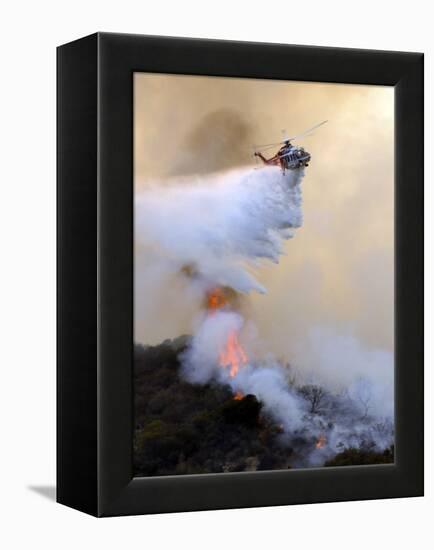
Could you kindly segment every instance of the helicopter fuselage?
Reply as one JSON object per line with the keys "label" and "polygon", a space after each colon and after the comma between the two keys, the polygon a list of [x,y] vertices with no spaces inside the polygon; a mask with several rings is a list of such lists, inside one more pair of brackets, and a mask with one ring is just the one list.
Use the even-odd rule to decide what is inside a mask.
{"label": "helicopter fuselage", "polygon": [[255,156],[258,156],[266,165],[276,165],[281,167],[282,171],[289,170],[294,170],[303,167],[308,166],[308,164],[311,159],[311,155],[301,147],[297,147],[290,145],[284,145],[274,156],[267,160],[260,152],[255,152]]}
{"label": "helicopter fuselage", "polygon": [[[291,137],[287,137],[282,141],[275,143],[271,143],[255,147],[254,156],[259,157],[266,165],[275,165],[280,166],[283,172],[288,169],[293,170],[308,166],[312,156],[302,147],[294,146],[291,142],[303,136],[312,135],[312,132],[329,121],[325,120],[311,127],[299,134]],[[281,147],[274,156],[268,159],[264,157],[261,151],[267,150],[278,145],[281,145]]]}

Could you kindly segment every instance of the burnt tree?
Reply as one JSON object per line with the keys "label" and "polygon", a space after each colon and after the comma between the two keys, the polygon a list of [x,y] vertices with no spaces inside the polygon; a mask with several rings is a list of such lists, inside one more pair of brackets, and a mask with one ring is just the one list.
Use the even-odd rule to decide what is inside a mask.
{"label": "burnt tree", "polygon": [[321,408],[325,406],[327,397],[326,391],[322,387],[312,384],[302,386],[299,390],[300,395],[308,402],[310,406],[309,411],[312,414],[316,414],[320,412]]}

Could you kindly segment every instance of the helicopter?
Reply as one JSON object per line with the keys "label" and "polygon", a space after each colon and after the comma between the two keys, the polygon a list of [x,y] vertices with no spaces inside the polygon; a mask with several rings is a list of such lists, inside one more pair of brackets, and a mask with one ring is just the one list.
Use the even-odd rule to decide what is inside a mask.
{"label": "helicopter", "polygon": [[[302,147],[296,146],[290,142],[302,136],[311,135],[312,131],[326,123],[328,121],[326,120],[292,137],[287,137],[282,141],[275,143],[262,145],[255,148],[254,155],[255,157],[259,157],[266,165],[273,165],[280,166],[283,173],[287,170],[293,170],[304,167],[307,167],[311,159],[311,154]],[[281,147],[274,156],[268,159],[260,152],[277,146],[281,144]]]}

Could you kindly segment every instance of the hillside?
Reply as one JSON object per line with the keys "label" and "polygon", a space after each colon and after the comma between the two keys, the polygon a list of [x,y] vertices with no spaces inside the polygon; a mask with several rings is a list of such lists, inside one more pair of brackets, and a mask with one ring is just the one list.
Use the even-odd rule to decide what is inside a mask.
{"label": "hillside", "polygon": [[[291,448],[287,438],[282,437],[282,429],[264,412],[261,404],[254,395],[234,396],[229,387],[215,384],[197,385],[188,383],[180,377],[179,355],[186,347],[189,338],[184,336],[172,341],[168,340],[154,347],[136,345],[134,353],[135,421],[134,456],[134,475],[139,476],[149,476],[282,469],[291,468],[291,458],[295,461],[296,449]],[[328,465],[392,462],[394,456],[391,452],[378,456],[368,451],[360,452],[348,449],[342,458],[338,455]]]}
{"label": "hillside", "polygon": [[192,385],[182,380],[179,375],[178,353],[185,347],[186,337],[171,342],[167,341],[156,347],[135,346],[135,402],[136,420],[135,443],[135,475],[163,475],[274,469],[288,468],[291,449],[284,447],[275,440],[281,430],[271,419],[261,413],[261,405],[252,394],[236,400],[228,387],[213,385]]}

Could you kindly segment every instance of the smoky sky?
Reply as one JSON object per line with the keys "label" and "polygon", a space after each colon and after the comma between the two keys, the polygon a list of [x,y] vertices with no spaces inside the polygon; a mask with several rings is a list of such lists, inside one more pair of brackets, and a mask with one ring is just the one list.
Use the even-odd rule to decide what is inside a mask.
{"label": "smoky sky", "polygon": [[[284,129],[291,136],[327,118],[329,122],[313,134],[298,141],[313,155],[303,181],[303,204],[304,222],[296,236],[285,244],[285,254],[277,265],[263,265],[255,274],[268,291],[266,296],[252,294],[249,300],[249,314],[254,320],[265,343],[277,356],[292,357],[301,341],[317,326],[353,335],[364,345],[393,352],[394,312],[394,191],[393,152],[394,145],[393,88],[369,86],[292,82],[136,73],[134,80],[134,155],[135,189],[137,193],[151,185],[165,185],[179,177],[205,175],[239,166],[256,166],[252,154],[254,145],[281,141]],[[135,340],[145,343],[155,343],[190,331],[194,307],[176,311],[170,306],[176,292],[183,291],[176,280],[170,280],[152,308],[146,306],[146,295],[153,290],[136,283],[135,312]],[[153,261],[136,250],[135,265],[136,279],[142,264]]]}
{"label": "smoky sky", "polygon": [[178,144],[179,148],[170,173],[173,176],[191,174],[204,174],[237,166],[246,161],[246,152],[251,144],[252,130],[249,120],[234,109],[222,108],[206,114],[187,134],[184,140]]}

